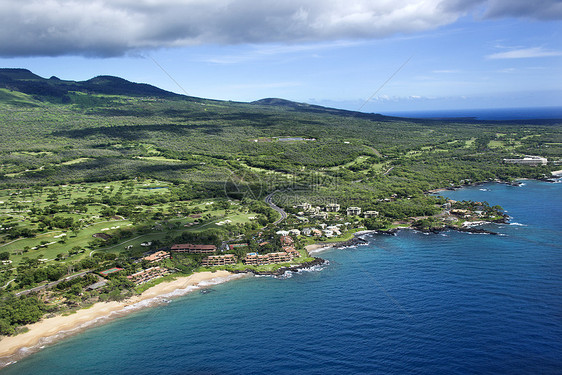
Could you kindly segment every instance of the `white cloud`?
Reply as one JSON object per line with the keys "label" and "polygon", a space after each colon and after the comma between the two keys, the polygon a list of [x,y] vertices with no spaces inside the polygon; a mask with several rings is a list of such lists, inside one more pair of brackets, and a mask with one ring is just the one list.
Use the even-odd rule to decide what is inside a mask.
{"label": "white cloud", "polygon": [[529,48],[524,48],[503,52],[495,53],[487,56],[487,58],[492,59],[511,59],[532,58],[543,57],[562,56],[562,51],[547,50],[541,47],[533,47]]}
{"label": "white cloud", "polygon": [[133,51],[207,43],[224,44],[257,43],[302,43],[326,41],[381,38],[397,34],[414,33],[435,28],[455,21],[459,16],[459,12],[446,10],[440,5],[444,0],[352,0],[344,1],[308,0],[136,0],[25,0],[1,0],[0,5],[0,56],[46,56],[69,55],[116,56]]}
{"label": "white cloud", "polygon": [[343,1],[329,0],[80,0],[0,0],[0,56],[57,56],[61,55],[116,56],[150,49],[177,47],[206,43],[221,44],[296,44],[380,38],[396,35],[412,34],[433,29],[452,23],[468,12],[483,11],[487,17],[528,17],[540,19],[562,19],[561,1],[551,0],[352,0]]}

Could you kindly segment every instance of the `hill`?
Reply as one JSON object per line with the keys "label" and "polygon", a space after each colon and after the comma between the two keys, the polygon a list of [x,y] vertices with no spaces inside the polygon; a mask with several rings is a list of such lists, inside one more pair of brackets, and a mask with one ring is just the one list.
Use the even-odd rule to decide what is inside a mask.
{"label": "hill", "polygon": [[395,190],[412,195],[437,187],[487,179],[537,176],[548,172],[547,168],[525,168],[501,163],[502,158],[527,154],[544,156],[556,160],[562,157],[560,124],[555,121],[549,124],[534,121],[505,123],[456,120],[447,121],[403,119],[336,109],[272,98],[246,103],[212,100],[178,95],[147,84],[133,83],[118,77],[99,76],[86,81],[69,81],[53,77],[46,79],[24,69],[0,69],[0,138],[10,141],[0,144],[0,184],[7,186],[64,183],[86,181],[109,181],[143,176],[181,183],[187,181],[197,184],[210,196],[224,192],[224,182],[231,175],[254,173],[257,179],[269,180],[263,193],[288,184],[305,185],[313,173],[339,181],[341,194],[350,197],[368,194],[382,197]]}
{"label": "hill", "polygon": [[64,103],[71,103],[70,93],[74,92],[78,92],[90,94],[123,95],[137,97],[141,97],[149,96],[161,98],[171,98],[178,97],[178,94],[172,93],[147,84],[142,84],[130,82],[121,78],[110,76],[99,76],[86,81],[65,81],[53,76],[49,79],[43,78],[25,69],[16,69],[4,68],[0,70],[0,88],[2,88],[27,94],[38,100],[50,101]]}

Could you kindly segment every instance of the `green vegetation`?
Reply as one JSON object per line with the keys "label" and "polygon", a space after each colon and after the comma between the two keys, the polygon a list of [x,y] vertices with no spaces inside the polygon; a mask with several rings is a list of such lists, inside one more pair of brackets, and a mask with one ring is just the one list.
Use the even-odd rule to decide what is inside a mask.
{"label": "green vegetation", "polygon": [[[214,267],[241,271],[249,267],[239,261],[249,252],[269,253],[280,251],[278,229],[306,230],[321,225],[339,228],[334,236],[294,235],[295,245],[302,255],[291,263],[312,260],[301,248],[313,241],[346,241],[361,229],[385,230],[401,225],[412,225],[428,230],[443,227],[445,218],[454,226],[477,217],[492,220],[501,218],[500,211],[483,202],[453,209],[470,211],[465,215],[444,215],[445,199],[427,194],[429,190],[494,180],[511,181],[517,178],[542,178],[560,167],[553,163],[536,167],[503,163],[501,159],[536,154],[558,162],[562,157],[562,125],[560,121],[484,122],[397,119],[271,99],[250,103],[225,102],[175,95],[148,85],[139,85],[114,77],[99,77],[82,82],[43,79],[26,70],[0,69],[0,138],[0,182],[0,334],[15,334],[20,325],[35,321],[46,313],[67,312],[97,301],[120,300],[141,292],[153,283],[200,270],[203,255],[178,254],[157,264],[172,273],[157,280],[136,286],[127,276],[152,267],[142,256],[177,243],[213,244],[220,247],[234,242],[248,245],[227,251],[238,256],[237,265]],[[318,219],[308,213],[301,215],[295,206],[305,202],[322,208],[336,201],[343,210]],[[262,200],[275,190],[274,203],[291,214],[278,227],[271,225],[280,215]],[[377,217],[347,216],[342,211],[353,206],[378,213]],[[107,276],[103,287],[88,289],[102,279],[98,271],[116,267],[123,270]],[[257,265],[257,271],[273,271],[288,264]],[[43,288],[26,294],[14,295],[35,287]],[[302,138],[283,142],[280,138]]]}

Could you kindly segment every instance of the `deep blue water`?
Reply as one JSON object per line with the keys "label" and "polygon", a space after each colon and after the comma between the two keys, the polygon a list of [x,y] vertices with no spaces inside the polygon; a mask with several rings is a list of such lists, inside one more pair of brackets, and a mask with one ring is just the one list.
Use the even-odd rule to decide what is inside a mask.
{"label": "deep blue water", "polygon": [[540,119],[562,119],[562,107],[537,107],[535,108],[496,108],[474,109],[437,110],[431,111],[393,111],[383,113],[384,115],[417,118],[456,118],[471,117],[480,120],[517,120]]}
{"label": "deep blue water", "polygon": [[163,306],[147,309],[77,335],[45,349],[4,369],[1,374],[239,374],[374,374],[378,373],[451,374],[561,374],[562,367],[562,185],[528,181],[522,187],[494,184],[443,193],[454,199],[485,200],[505,207],[516,225],[491,225],[501,236],[448,232],[443,235],[426,235],[406,230],[395,236],[373,236],[369,245],[354,248],[329,250],[320,254],[331,262],[321,271],[296,274],[287,279],[247,278],[216,286],[214,292],[206,294],[192,293]]}

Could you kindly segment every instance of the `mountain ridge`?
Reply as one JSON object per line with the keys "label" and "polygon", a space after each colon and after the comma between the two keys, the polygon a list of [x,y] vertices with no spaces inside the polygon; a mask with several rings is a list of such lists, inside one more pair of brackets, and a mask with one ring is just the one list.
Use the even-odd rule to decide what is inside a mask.
{"label": "mountain ridge", "polygon": [[72,100],[69,94],[73,92],[80,92],[88,94],[113,95],[120,95],[136,97],[154,97],[164,99],[180,99],[192,101],[208,101],[230,103],[240,103],[255,106],[262,106],[293,110],[301,112],[322,113],[339,115],[347,117],[353,117],[383,120],[389,118],[383,115],[339,109],[292,101],[280,98],[265,98],[250,102],[223,101],[219,100],[202,98],[175,93],[161,89],[155,86],[145,83],[132,82],[120,77],[108,75],[99,75],[84,81],[63,80],[55,76],[44,78],[27,69],[21,68],[0,68],[0,88],[23,93],[29,95],[39,101],[53,102],[61,104],[71,104]]}

